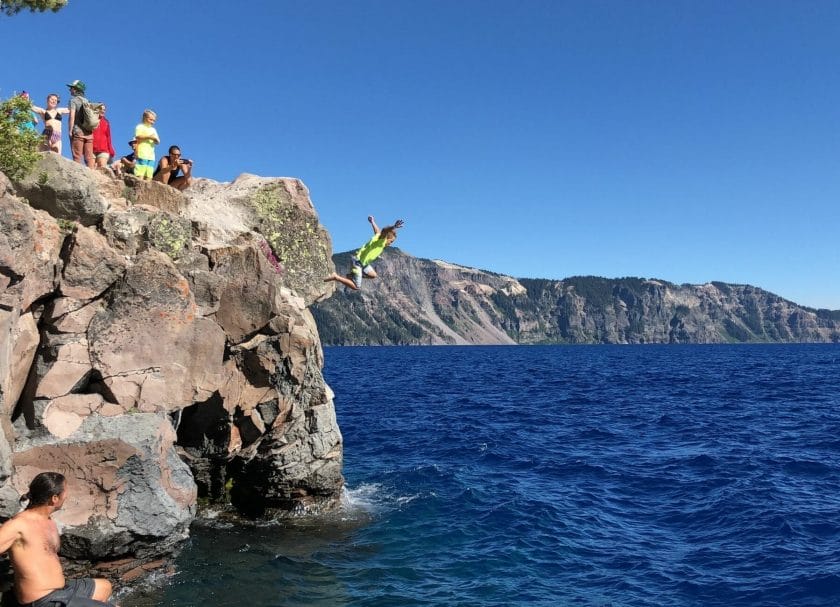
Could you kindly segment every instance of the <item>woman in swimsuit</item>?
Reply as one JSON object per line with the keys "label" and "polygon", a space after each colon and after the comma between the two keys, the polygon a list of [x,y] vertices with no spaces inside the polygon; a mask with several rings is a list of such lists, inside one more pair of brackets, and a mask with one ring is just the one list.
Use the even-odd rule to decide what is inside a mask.
{"label": "woman in swimsuit", "polygon": [[69,109],[57,107],[60,100],[58,94],[50,94],[47,98],[47,109],[33,106],[32,110],[43,117],[45,125],[43,133],[44,140],[41,146],[41,151],[52,151],[61,154],[62,146],[62,131],[61,120],[63,114],[69,114]]}

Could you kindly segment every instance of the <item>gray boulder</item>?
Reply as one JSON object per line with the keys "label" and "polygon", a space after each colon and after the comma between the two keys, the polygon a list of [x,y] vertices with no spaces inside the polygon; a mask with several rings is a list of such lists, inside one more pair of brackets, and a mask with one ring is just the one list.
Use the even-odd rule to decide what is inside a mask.
{"label": "gray boulder", "polygon": [[0,511],[5,517],[17,512],[19,496],[26,492],[30,481],[39,471],[52,470],[62,472],[68,480],[69,497],[63,509],[54,515],[62,530],[62,553],[69,558],[88,560],[114,559],[128,555],[152,559],[170,553],[177,543],[185,539],[196,509],[196,489],[188,468],[178,457],[174,446],[176,435],[168,419],[160,414],[119,415],[108,417],[93,413],[84,417],[74,432],[60,438],[50,434],[17,440],[12,458],[13,472],[10,488],[2,496]]}
{"label": "gray boulder", "polygon": [[44,210],[55,218],[76,221],[88,226],[97,224],[111,205],[102,189],[110,189],[111,185],[107,177],[54,153],[44,151],[32,171],[25,178],[12,182],[18,194],[26,199],[33,208]]}

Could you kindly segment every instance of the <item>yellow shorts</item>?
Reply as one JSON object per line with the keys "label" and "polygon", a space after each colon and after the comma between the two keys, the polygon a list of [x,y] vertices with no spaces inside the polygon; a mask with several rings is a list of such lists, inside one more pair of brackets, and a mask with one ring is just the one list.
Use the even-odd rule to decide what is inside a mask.
{"label": "yellow shorts", "polygon": [[134,170],[134,176],[145,179],[151,179],[154,171],[154,160],[140,159],[136,159],[136,162]]}

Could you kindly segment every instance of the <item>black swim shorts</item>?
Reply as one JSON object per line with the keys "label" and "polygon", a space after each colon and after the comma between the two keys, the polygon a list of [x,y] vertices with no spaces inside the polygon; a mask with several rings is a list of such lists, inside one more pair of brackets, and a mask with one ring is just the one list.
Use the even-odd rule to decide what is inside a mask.
{"label": "black swim shorts", "polygon": [[111,603],[98,601],[91,598],[95,590],[95,584],[93,579],[89,578],[72,580],[66,580],[66,585],[62,588],[56,590],[23,607],[114,607]]}

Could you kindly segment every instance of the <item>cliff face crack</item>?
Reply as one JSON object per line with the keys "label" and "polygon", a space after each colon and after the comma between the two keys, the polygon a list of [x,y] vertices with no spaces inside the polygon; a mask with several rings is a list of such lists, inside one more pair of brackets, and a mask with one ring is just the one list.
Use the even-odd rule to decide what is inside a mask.
{"label": "cliff face crack", "polygon": [[119,404],[118,400],[113,393],[104,382],[100,370],[94,369],[87,374],[76,388],[71,392],[77,394],[97,394],[101,396],[105,402],[112,404]]}
{"label": "cliff face crack", "polygon": [[59,259],[61,259],[63,267],[61,273],[63,274],[68,264],[76,244],[76,239],[75,234],[68,235],[64,240],[59,255]]}
{"label": "cliff face crack", "polygon": [[[123,371],[102,377],[103,379],[124,378],[128,378],[136,376],[145,376],[152,374],[160,373],[163,367],[155,366],[133,369]],[[145,382],[147,378],[144,377],[143,381]]]}
{"label": "cliff face crack", "polygon": [[6,288],[12,287],[20,283],[24,278],[24,276],[13,271],[10,267],[6,266],[0,266],[0,276],[5,276],[9,281],[9,282]]}
{"label": "cliff face crack", "polygon": [[187,456],[185,461],[192,471],[198,490],[198,497],[216,499],[223,497],[227,480],[227,464],[231,435],[231,416],[224,406],[224,401],[218,393],[214,393],[208,400],[184,408],[177,412],[177,445],[183,449]]}

